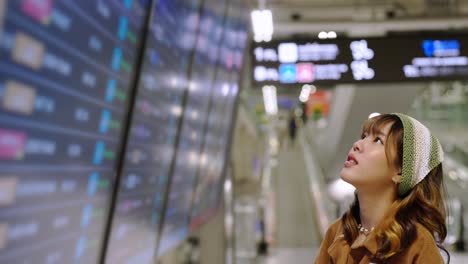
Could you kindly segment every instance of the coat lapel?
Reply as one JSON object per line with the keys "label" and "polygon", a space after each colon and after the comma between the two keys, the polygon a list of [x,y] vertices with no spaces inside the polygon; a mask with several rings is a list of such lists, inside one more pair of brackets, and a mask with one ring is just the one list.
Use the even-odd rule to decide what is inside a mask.
{"label": "coat lapel", "polygon": [[[351,248],[344,238],[344,234],[340,231],[332,243],[329,247],[327,251],[332,260],[334,264],[348,264],[348,258],[352,249]],[[375,232],[371,233],[366,241],[359,247],[365,247],[369,251],[371,256],[375,255],[378,246]],[[369,263],[369,255],[365,255],[361,261],[361,263]]]}
{"label": "coat lapel", "polygon": [[350,251],[350,247],[344,238],[344,234],[339,234],[341,235],[336,236],[333,242],[330,246],[327,251],[329,255],[333,261],[334,264],[346,264]]}

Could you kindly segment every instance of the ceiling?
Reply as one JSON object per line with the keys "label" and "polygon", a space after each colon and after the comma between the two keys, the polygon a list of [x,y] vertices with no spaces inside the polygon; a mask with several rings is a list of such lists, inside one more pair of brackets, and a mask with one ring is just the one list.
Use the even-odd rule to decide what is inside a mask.
{"label": "ceiling", "polygon": [[339,36],[344,34],[350,36],[375,35],[382,35],[389,31],[413,30],[450,29],[465,29],[468,24],[468,1],[454,0],[410,0],[404,1],[361,0],[252,0],[253,6],[264,6],[272,10],[274,22],[274,38],[283,38],[296,35],[314,35],[323,30],[335,30]]}

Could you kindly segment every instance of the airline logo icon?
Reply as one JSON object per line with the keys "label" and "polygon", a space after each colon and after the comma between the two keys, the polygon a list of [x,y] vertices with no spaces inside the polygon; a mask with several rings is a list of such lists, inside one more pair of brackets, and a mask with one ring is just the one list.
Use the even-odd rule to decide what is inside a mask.
{"label": "airline logo icon", "polygon": [[297,62],[298,58],[298,47],[296,43],[281,43],[278,47],[278,53],[279,61],[282,63],[293,63]]}
{"label": "airline logo icon", "polygon": [[35,20],[44,24],[48,24],[49,23],[52,12],[53,6],[52,0],[43,0],[39,1],[35,0],[23,0],[21,3],[21,10]]}
{"label": "airline logo icon", "polygon": [[296,65],[294,64],[282,64],[279,69],[280,73],[280,82],[285,83],[292,83],[296,82]]}
{"label": "airline logo icon", "polygon": [[16,188],[18,180],[16,178],[12,177],[8,177],[4,178],[0,178],[0,206],[8,206],[14,203],[16,199]]}
{"label": "airline logo icon", "polygon": [[16,36],[14,48],[13,53],[13,58],[16,62],[32,68],[38,70],[41,68],[45,51],[45,48],[43,44],[33,38],[26,35],[22,33],[17,33]]}
{"label": "airline logo icon", "polygon": [[4,96],[3,105],[4,108],[9,111],[29,115],[31,115],[34,109],[34,104],[36,96],[36,92],[34,88],[30,86],[26,85],[13,81],[8,81],[5,86],[6,87]]}
{"label": "airline logo icon", "polygon": [[298,63],[297,66],[297,81],[302,83],[306,83],[313,82],[315,78],[315,74],[314,65],[313,63]]}
{"label": "airline logo icon", "polygon": [[5,223],[0,223],[0,249],[4,249],[7,245],[8,229],[8,225]]}
{"label": "airline logo icon", "polygon": [[422,44],[422,47],[424,52],[427,57],[440,57],[459,56],[460,54],[461,46],[458,40],[424,40]]}
{"label": "airline logo icon", "polygon": [[0,159],[12,159],[19,160],[24,157],[24,153],[26,142],[26,135],[25,133],[8,130],[0,129]]}

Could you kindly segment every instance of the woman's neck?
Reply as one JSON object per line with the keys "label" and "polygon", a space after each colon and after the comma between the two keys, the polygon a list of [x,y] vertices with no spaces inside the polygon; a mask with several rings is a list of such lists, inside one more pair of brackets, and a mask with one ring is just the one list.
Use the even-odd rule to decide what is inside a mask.
{"label": "woman's neck", "polygon": [[369,230],[374,227],[381,223],[385,215],[391,206],[395,199],[395,196],[393,192],[383,192],[368,194],[360,194],[358,191],[358,195],[360,212],[361,225],[365,228]]}

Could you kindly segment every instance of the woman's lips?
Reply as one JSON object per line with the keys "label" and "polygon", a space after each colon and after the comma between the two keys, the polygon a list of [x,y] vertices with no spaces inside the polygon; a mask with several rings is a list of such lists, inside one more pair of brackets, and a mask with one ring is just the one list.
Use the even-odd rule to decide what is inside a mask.
{"label": "woman's lips", "polygon": [[346,168],[351,167],[358,164],[358,163],[355,158],[352,154],[349,154],[347,159],[344,164],[344,165]]}
{"label": "woman's lips", "polygon": [[358,164],[356,162],[355,160],[348,160],[344,162],[344,165],[346,168],[351,167]]}

